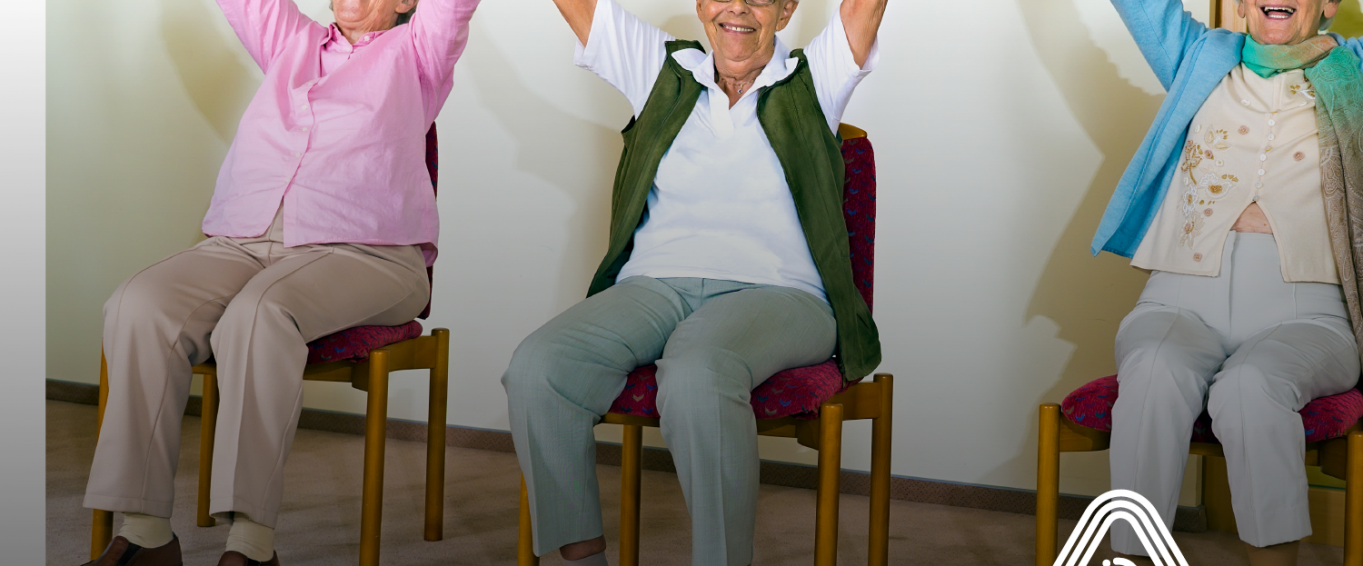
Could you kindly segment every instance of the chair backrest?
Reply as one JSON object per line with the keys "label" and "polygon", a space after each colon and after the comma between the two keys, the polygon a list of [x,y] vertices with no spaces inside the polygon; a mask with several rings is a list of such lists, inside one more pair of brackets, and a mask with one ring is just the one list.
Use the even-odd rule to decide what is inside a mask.
{"label": "chair backrest", "polygon": [[855,285],[862,295],[868,307],[872,306],[874,270],[874,256],[876,197],[876,179],[873,147],[867,138],[865,131],[847,124],[840,124],[839,133],[843,140],[841,150],[846,169],[843,211],[849,239],[850,257]]}
{"label": "chair backrest", "polygon": [[[428,173],[431,180],[432,188],[434,194],[438,194],[437,186],[438,174],[438,150],[436,124],[432,123],[426,135],[426,151],[425,160]],[[431,309],[431,302],[428,298],[428,303],[418,318],[425,319],[429,316]],[[428,277],[428,281],[432,283],[433,289],[433,267],[428,265],[427,269]]]}

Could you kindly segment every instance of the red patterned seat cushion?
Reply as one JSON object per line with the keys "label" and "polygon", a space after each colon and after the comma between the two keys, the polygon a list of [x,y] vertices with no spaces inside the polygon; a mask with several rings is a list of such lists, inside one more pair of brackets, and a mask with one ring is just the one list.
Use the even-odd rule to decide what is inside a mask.
{"label": "red patterned seat cushion", "polygon": [[[872,304],[873,290],[876,189],[876,178],[873,147],[867,138],[853,138],[843,141],[841,150],[845,165],[845,176],[843,212],[849,240],[849,250],[854,282],[869,308]],[[752,392],[751,402],[757,419],[773,419],[789,416],[809,420],[816,419],[822,403],[855,383],[844,380],[834,358],[817,365],[786,370],[773,375]],[[628,376],[624,391],[614,402],[609,412],[613,413],[658,418],[656,366],[650,365],[637,369]]]}
{"label": "red patterned seat cushion", "polygon": [[[1340,394],[1316,399],[1307,404],[1300,412],[1305,430],[1307,443],[1342,437],[1346,430],[1363,417],[1363,394],[1355,388]],[[1115,375],[1093,381],[1070,393],[1062,403],[1062,411],[1071,422],[1088,428],[1110,432],[1112,427],[1111,410],[1118,396],[1118,383]],[[1205,410],[1195,422],[1192,437],[1192,442],[1219,443],[1213,434],[1210,415]]]}
{"label": "red patterned seat cushion", "polygon": [[422,325],[416,320],[400,326],[363,326],[347,329],[308,343],[309,352],[307,363],[311,364],[341,361],[361,362],[366,361],[371,350],[420,336],[423,331]]}
{"label": "red patterned seat cushion", "polygon": [[[750,401],[757,419],[774,419],[789,416],[808,420],[818,418],[818,410],[822,403],[851,385],[845,381],[834,359],[817,365],[786,370],[773,375],[752,392]],[[624,391],[614,402],[609,412],[620,414],[658,418],[656,366],[650,365],[637,369],[628,376]]]}

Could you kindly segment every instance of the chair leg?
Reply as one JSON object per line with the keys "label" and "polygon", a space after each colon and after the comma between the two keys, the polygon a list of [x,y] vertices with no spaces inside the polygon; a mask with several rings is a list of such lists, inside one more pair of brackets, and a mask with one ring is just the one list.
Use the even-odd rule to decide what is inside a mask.
{"label": "chair leg", "polygon": [[388,396],[388,376],[387,351],[381,349],[371,352],[370,358],[364,461],[360,550],[360,566],[379,566],[382,511],[382,498],[384,474],[384,458],[386,438],[386,415]]}
{"label": "chair leg", "polygon": [[1344,561],[1345,566],[1363,566],[1363,432],[1353,432],[1348,437],[1347,458]]}
{"label": "chair leg", "polygon": [[1058,505],[1058,487],[1060,406],[1053,404],[1042,404],[1040,408],[1039,427],[1036,517],[1035,566],[1050,566],[1057,557]]}
{"label": "chair leg", "polygon": [[[112,529],[113,511],[93,510],[90,559],[94,560],[101,555],[112,539]],[[97,416],[97,440],[100,431],[107,401],[109,385],[108,380],[107,363],[101,351],[101,360]]]}
{"label": "chair leg", "polygon": [[200,527],[214,527],[216,522],[209,512],[211,489],[211,479],[217,414],[219,403],[216,375],[204,374],[202,385],[201,437],[196,525]]}
{"label": "chair leg", "polygon": [[639,566],[640,534],[642,426],[636,425],[624,425],[623,433],[621,471],[622,481],[620,527],[620,566]]}
{"label": "chair leg", "polygon": [[445,329],[437,329],[432,334],[437,338],[436,362],[430,373],[430,391],[429,395],[425,514],[425,541],[442,541],[443,533],[444,489],[445,485],[446,419],[448,396],[448,363],[449,331]]}
{"label": "chair leg", "polygon": [[877,374],[874,381],[881,386],[880,396],[881,408],[880,416],[872,420],[872,441],[868,564],[872,566],[888,566],[888,535],[892,442],[893,376],[889,374]]}
{"label": "chair leg", "polygon": [[819,451],[815,551],[815,566],[835,566],[837,559],[837,540],[839,523],[840,475],[841,446],[843,418],[843,406],[839,404],[827,404],[822,406],[820,414],[820,446]]}
{"label": "chair leg", "polygon": [[539,566],[539,559],[534,553],[532,524],[529,507],[527,489],[523,474],[521,478],[518,537],[517,566]]}

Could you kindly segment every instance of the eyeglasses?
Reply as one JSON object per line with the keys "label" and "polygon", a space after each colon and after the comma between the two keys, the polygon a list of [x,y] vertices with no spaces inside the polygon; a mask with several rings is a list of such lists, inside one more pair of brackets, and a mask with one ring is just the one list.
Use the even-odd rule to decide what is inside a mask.
{"label": "eyeglasses", "polygon": [[[777,0],[743,0],[747,5],[752,6],[764,7],[773,5]],[[734,0],[711,0],[713,1],[723,3],[727,3]]]}

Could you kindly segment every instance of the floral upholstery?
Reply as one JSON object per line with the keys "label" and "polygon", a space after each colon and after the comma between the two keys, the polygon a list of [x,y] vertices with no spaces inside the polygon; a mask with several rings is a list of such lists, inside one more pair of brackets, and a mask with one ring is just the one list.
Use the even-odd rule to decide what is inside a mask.
{"label": "floral upholstery", "polygon": [[421,336],[424,327],[418,322],[414,320],[401,326],[363,326],[350,328],[308,343],[309,350],[307,363],[311,364],[341,361],[362,362],[367,359],[371,350]]}
{"label": "floral upholstery", "polygon": [[[842,152],[846,168],[843,212],[848,231],[850,255],[855,283],[869,307],[872,303],[873,291],[876,181],[873,147],[867,138],[855,138],[843,141]],[[808,420],[817,418],[819,408],[823,402],[854,384],[844,379],[834,358],[817,365],[786,370],[773,375],[752,392],[750,401],[757,419],[772,419],[790,416]],[[613,413],[657,418],[657,366],[651,365],[637,369],[628,375],[624,391],[614,402],[609,412]]]}
{"label": "floral upholstery", "polygon": [[[403,325],[390,327],[382,326],[360,326],[341,331],[314,341],[308,344],[309,351],[307,363],[311,364],[341,361],[361,362],[366,361],[371,350],[420,336],[423,330],[422,325],[415,320]],[[436,191],[438,167],[438,152],[436,128],[434,122],[426,134],[426,165],[431,180],[433,192]],[[424,319],[429,316],[431,306],[429,301],[418,318]],[[433,279],[433,269],[427,266],[428,280]]]}
{"label": "floral upholstery", "polygon": [[[1308,403],[1300,412],[1304,425],[1307,443],[1340,437],[1363,416],[1363,394],[1355,388],[1340,394],[1316,399]],[[1062,403],[1062,410],[1067,419],[1076,424],[1101,431],[1110,432],[1112,427],[1111,410],[1118,396],[1117,376],[1113,375],[1093,381],[1070,393]],[[1192,442],[1219,443],[1212,431],[1210,416],[1205,410],[1193,424]]]}

